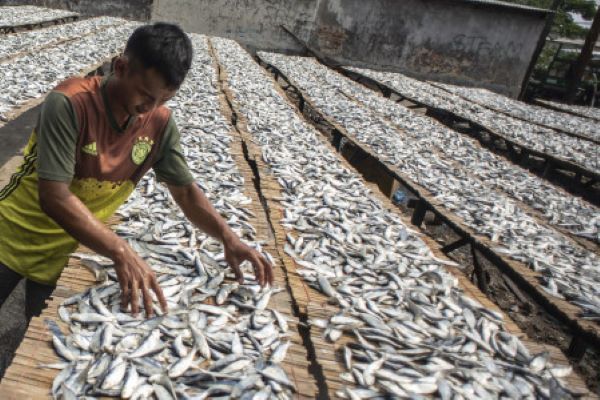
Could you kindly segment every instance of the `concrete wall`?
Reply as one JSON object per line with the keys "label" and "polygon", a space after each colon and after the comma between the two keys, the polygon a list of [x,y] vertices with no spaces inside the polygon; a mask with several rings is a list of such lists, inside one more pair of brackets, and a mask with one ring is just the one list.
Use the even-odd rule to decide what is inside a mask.
{"label": "concrete wall", "polygon": [[154,0],[152,19],[179,22],[186,30],[236,39],[253,49],[287,51],[299,51],[303,49],[279,27],[284,24],[323,55],[343,64],[404,72],[415,77],[485,87],[513,96],[518,94],[545,21],[543,14],[503,7],[459,1],[436,0]]}
{"label": "concrete wall", "polygon": [[0,0],[0,5],[19,4],[35,4],[72,10],[91,15],[112,15],[141,20],[159,20],[179,23],[185,30],[236,39],[251,49],[270,50],[285,52],[301,52],[304,48],[280,27],[282,23],[320,53],[342,64],[403,72],[414,77],[484,87],[513,96],[518,94],[545,21],[542,13],[459,0],[127,0]]}
{"label": "concrete wall", "polygon": [[342,63],[351,63],[357,66],[377,66],[382,69],[403,71],[412,76],[454,83],[482,86],[514,96],[518,93],[545,22],[544,14],[445,0],[369,0],[366,8],[364,0],[329,0],[321,2],[310,43],[312,47]]}
{"label": "concrete wall", "polygon": [[52,8],[66,9],[88,15],[96,16],[105,15],[143,21],[150,20],[153,0],[128,0],[124,1],[120,0],[0,0],[0,5],[21,5],[28,4]]}
{"label": "concrete wall", "polygon": [[254,49],[283,51],[303,49],[279,26],[284,23],[307,42],[313,29],[317,8],[317,0],[154,0],[152,18],[156,21],[173,21],[179,23],[185,30],[235,39]]}

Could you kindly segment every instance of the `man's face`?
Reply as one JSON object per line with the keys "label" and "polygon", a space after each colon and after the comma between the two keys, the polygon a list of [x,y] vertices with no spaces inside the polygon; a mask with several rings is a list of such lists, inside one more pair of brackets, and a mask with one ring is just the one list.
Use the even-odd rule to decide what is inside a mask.
{"label": "man's face", "polygon": [[176,88],[168,87],[160,74],[153,68],[148,69],[144,68],[137,62],[126,57],[120,57],[115,64],[115,75],[119,81],[119,94],[120,102],[129,115],[135,116],[149,112],[163,104],[175,95],[177,90]]}

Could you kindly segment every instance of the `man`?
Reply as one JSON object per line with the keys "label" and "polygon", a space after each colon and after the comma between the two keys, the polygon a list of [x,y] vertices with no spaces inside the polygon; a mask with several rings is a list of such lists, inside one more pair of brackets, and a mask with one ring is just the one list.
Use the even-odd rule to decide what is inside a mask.
{"label": "man", "polygon": [[260,284],[273,283],[272,268],[264,257],[241,241],[212,206],[193,180],[183,156],[179,141],[180,136],[170,112],[163,104],[174,96],[191,66],[192,48],[190,40],[179,27],[164,22],[139,27],[129,39],[123,55],[114,62],[114,74],[107,77],[72,78],[60,83],[44,102],[37,125],[24,152],[24,162],[0,193],[0,306],[21,279],[26,278],[26,313],[28,320],[34,315],[38,315],[72,252],[81,243],[96,252],[113,260],[122,293],[121,299],[123,308],[130,306],[133,314],[139,313],[140,291],[147,317],[153,315],[150,291],[154,291],[162,308],[166,312],[166,301],[151,268],[120,238],[103,224],[129,196],[136,184],[151,167],[159,180],[166,183],[173,197],[188,218],[198,227],[223,242],[226,259],[240,282],[244,280],[239,265],[246,260],[251,261]]}

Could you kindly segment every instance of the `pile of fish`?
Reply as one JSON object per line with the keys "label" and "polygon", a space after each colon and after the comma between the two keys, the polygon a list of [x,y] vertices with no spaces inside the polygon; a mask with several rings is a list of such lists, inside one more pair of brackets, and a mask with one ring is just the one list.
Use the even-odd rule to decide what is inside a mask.
{"label": "pile of fish", "polygon": [[270,78],[237,43],[224,39],[211,39],[219,61],[227,74],[227,83],[233,95],[234,109],[247,120],[247,128],[256,144],[261,146],[263,159],[272,175],[280,183],[282,194],[279,203],[284,209],[282,223],[289,235],[284,249],[302,268],[297,272],[312,286],[327,295],[341,310],[327,320],[313,320],[313,329],[322,328],[328,340],[336,341],[345,333],[352,337],[344,348],[343,357],[347,372],[340,376],[348,386],[336,394],[341,397],[355,399],[436,396],[444,399],[491,398],[571,397],[558,379],[568,374],[571,367],[555,366],[548,362],[548,354],[531,355],[518,338],[504,330],[501,315],[484,307],[460,291],[456,278],[443,268],[444,261],[435,258],[424,242],[402,222],[398,215],[388,210],[373,196],[357,174],[345,167],[332,150],[325,146],[318,132],[299,116],[296,109],[283,98]]}
{"label": "pile of fish", "polygon": [[41,23],[58,19],[80,15],[77,13],[65,10],[53,9],[31,6],[5,6],[0,8],[0,27],[11,26],[17,26]]}
{"label": "pile of fish", "polygon": [[[409,137],[413,146],[435,152],[441,157],[456,162],[457,167],[468,168],[471,174],[479,178],[493,189],[505,192],[540,212],[549,224],[563,229],[575,235],[581,236],[600,243],[600,210],[593,205],[564,191],[480,146],[476,140],[452,130],[430,118],[414,112],[398,103],[388,101],[362,86],[336,75],[329,76],[326,68],[320,65],[313,60],[300,58],[293,61],[311,64],[308,68],[318,68],[321,72],[320,76],[327,79],[346,95],[356,99],[360,99],[360,103],[383,115],[396,126],[400,128],[398,135]],[[285,68],[287,58],[277,54],[259,52],[260,57],[271,64]]]}
{"label": "pile of fish", "polygon": [[[600,257],[548,226],[541,224],[511,197],[497,190],[488,180],[501,184],[503,189],[508,190],[516,182],[504,181],[495,168],[491,155],[472,153],[477,147],[465,148],[461,142],[449,143],[443,140],[448,131],[436,131],[437,125],[426,123],[426,118],[420,118],[395,102],[384,98],[318,63],[314,59],[271,54],[259,53],[260,57],[275,66],[306,94],[318,110],[339,124],[362,145],[376,155],[382,161],[431,192],[440,205],[459,216],[466,225],[478,234],[487,236],[495,246],[496,252],[525,263],[542,275],[543,288],[550,294],[567,300],[583,309],[583,317],[600,321]],[[589,204],[586,212],[592,219],[596,236],[599,222],[597,211]],[[563,203],[564,212],[569,203]],[[538,182],[537,177],[529,182]],[[422,124],[420,129],[413,128]],[[397,124],[404,130],[399,130]]]}
{"label": "pile of fish", "polygon": [[[154,268],[169,305],[169,313],[164,316],[156,306],[157,317],[147,319],[122,312],[119,306],[120,291],[113,269],[105,269],[111,263],[95,255],[78,254],[86,265],[106,279],[105,283],[65,301],[59,309],[60,317],[69,324],[70,333],[66,337],[55,327],[53,341],[56,351],[66,361],[50,367],[62,368],[52,387],[54,398],[78,398],[82,396],[113,396],[136,399],[215,398],[266,399],[286,399],[292,396],[294,385],[279,364],[284,360],[290,343],[287,317],[268,307],[270,298],[282,289],[260,287],[251,274],[245,272],[246,282],[241,285],[229,279],[222,244],[191,226],[169,195],[168,190],[150,173],[139,185],[135,193],[119,212],[124,220],[115,230]],[[229,152],[231,137],[227,134],[231,128],[219,111],[215,73],[204,36],[192,35],[195,53],[192,69],[178,95],[169,104],[181,129],[183,150],[198,184],[235,231],[250,245],[262,251],[250,220],[254,215],[247,207],[251,200],[243,194],[244,180]]]}
{"label": "pile of fish", "polygon": [[566,104],[543,99],[535,99],[536,103],[544,105],[552,109],[558,109],[563,111],[569,113],[588,118],[596,121],[600,121],[600,110],[596,107],[590,107]]}
{"label": "pile of fish", "polygon": [[123,24],[126,20],[110,17],[98,17],[75,22],[71,23],[56,25],[37,30],[20,32],[15,34],[0,36],[0,62],[4,59],[15,55],[22,52],[28,52],[32,53],[41,48],[58,42],[77,38],[105,28],[112,25]]}
{"label": "pile of fish", "polygon": [[10,63],[0,64],[0,119],[7,120],[6,113],[18,107],[29,100],[40,97],[69,76],[76,75],[118,53],[124,46],[127,38],[138,25],[137,23],[122,21],[119,25],[109,26],[101,32],[95,33],[73,41],[46,48],[39,52],[26,54],[12,59]]}
{"label": "pile of fish", "polygon": [[493,92],[482,88],[472,88],[434,82],[429,82],[432,86],[437,86],[463,98],[478,104],[523,120],[542,125],[561,131],[567,132],[587,137],[599,141],[600,139],[600,123],[597,121],[592,121],[587,118],[578,117],[574,115],[550,110],[544,107],[528,104]]}
{"label": "pile of fish", "polygon": [[371,78],[397,91],[404,96],[429,106],[444,110],[476,123],[520,145],[546,154],[557,158],[576,163],[593,172],[600,170],[600,157],[598,157],[598,147],[595,143],[533,124],[499,113],[466,100],[458,96],[424,82],[411,78],[399,73],[381,72],[361,68],[348,67],[347,69]]}

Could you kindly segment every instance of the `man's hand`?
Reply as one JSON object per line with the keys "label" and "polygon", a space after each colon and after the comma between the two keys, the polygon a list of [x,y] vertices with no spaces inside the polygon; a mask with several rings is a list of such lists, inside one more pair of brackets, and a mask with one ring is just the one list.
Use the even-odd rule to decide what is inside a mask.
{"label": "man's hand", "polygon": [[155,292],[162,308],[166,312],[166,302],[152,270],[128,245],[124,240],[120,238],[93,215],[90,211],[69,189],[69,183],[40,179],[38,185],[40,205],[43,211],[74,238],[97,253],[113,260],[122,292],[122,304],[125,308],[130,303],[133,314],[139,313],[139,292],[141,288],[147,316],[151,316],[153,312],[150,290]]}
{"label": "man's hand", "polygon": [[268,261],[259,252],[245,244],[235,237],[228,240],[224,240],[225,256],[226,260],[234,271],[237,280],[242,284],[244,280],[240,265],[243,261],[249,261],[253,266],[255,273],[255,275],[260,285],[263,286],[267,283],[271,285],[273,284],[273,276],[272,267]]}
{"label": "man's hand", "polygon": [[130,304],[132,313],[135,317],[139,311],[139,293],[141,289],[145,309],[147,317],[153,317],[152,298],[149,290],[154,291],[159,302],[163,312],[167,312],[167,304],[162,291],[158,283],[154,272],[143,259],[128,246],[124,245],[119,250],[117,254],[113,256],[114,266],[121,289],[121,307],[125,310]]}
{"label": "man's hand", "polygon": [[168,185],[170,191],[173,197],[184,213],[194,224],[208,234],[221,240],[225,248],[225,256],[226,260],[234,271],[239,282],[243,284],[243,275],[240,268],[240,264],[245,261],[250,261],[254,268],[257,279],[262,286],[273,283],[273,274],[271,265],[260,253],[241,242],[238,236],[228,227],[226,222],[210,203],[200,188],[194,183],[184,186]]}

